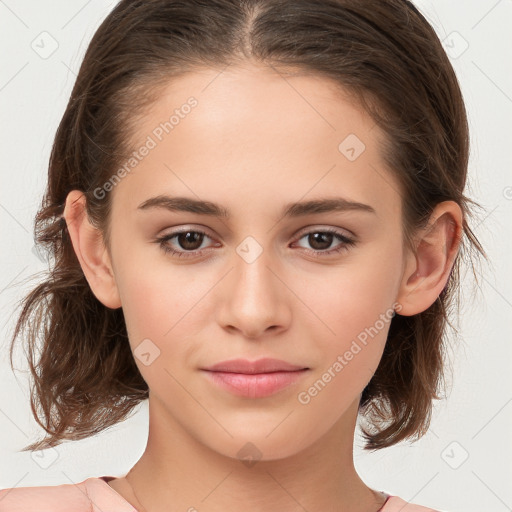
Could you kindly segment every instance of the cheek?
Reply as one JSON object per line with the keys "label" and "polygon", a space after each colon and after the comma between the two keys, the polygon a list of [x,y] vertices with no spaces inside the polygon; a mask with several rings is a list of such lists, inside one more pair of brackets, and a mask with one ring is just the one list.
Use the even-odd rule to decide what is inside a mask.
{"label": "cheek", "polygon": [[347,264],[336,269],[331,268],[323,280],[316,276],[313,282],[307,282],[303,290],[309,290],[307,303],[316,314],[313,318],[311,326],[312,337],[325,355],[322,360],[323,366],[330,367],[336,360],[339,355],[343,356],[344,373],[348,374],[354,372],[354,382],[369,380],[377,367],[384,349],[391,320],[393,316],[396,296],[401,274],[401,250],[392,243],[386,246],[381,245],[379,250],[357,253]]}
{"label": "cheek", "polygon": [[144,338],[159,339],[166,331],[172,327],[173,313],[179,303],[179,292],[172,293],[174,286],[172,282],[167,282],[160,269],[148,264],[148,260],[137,256],[137,252],[131,251],[119,256],[119,263],[116,269],[116,280],[121,300],[124,317],[132,348],[136,347]]}
{"label": "cheek", "polygon": [[186,291],[180,288],[188,284],[168,279],[164,271],[160,272],[154,268],[136,273],[122,283],[121,301],[131,349],[133,353],[134,360],[143,378],[155,394],[163,390],[173,395],[177,404],[186,403],[186,398],[171,375],[176,375],[184,369],[184,363],[191,361],[191,352],[194,348],[187,338],[194,338],[194,332],[200,330],[198,325],[194,325],[193,319],[202,305],[190,291],[190,278]]}
{"label": "cheek", "polygon": [[336,336],[348,334],[347,329],[351,330],[350,334],[354,334],[353,329],[359,327],[361,329],[374,323],[381,313],[385,313],[393,304],[396,297],[401,276],[401,260],[397,250],[388,254],[384,251],[376,251],[376,255],[366,254],[356,254],[351,260],[339,267],[329,269],[321,279],[317,274],[311,281],[306,279],[303,288],[312,305],[320,318],[325,318],[327,324],[336,332]]}
{"label": "cheek", "polygon": [[363,390],[373,376],[381,360],[393,314],[393,302],[390,298],[389,289],[379,287],[374,279],[357,280],[357,273],[353,273],[350,278],[344,280],[344,287],[333,292],[331,287],[316,295],[316,301],[312,308],[319,312],[320,322],[315,318],[316,325],[311,324],[313,348],[318,356],[314,373],[311,378],[300,391],[297,397],[300,404],[307,405],[324,418],[327,423],[336,421],[341,413],[347,409],[353,401]]}
{"label": "cheek", "polygon": [[[212,320],[208,293],[219,277],[193,270],[191,266],[173,264],[153,251],[151,255],[145,252],[139,256],[134,250],[127,258],[122,259],[118,284],[130,345],[136,359],[138,354],[142,349],[142,342],[149,339],[157,348],[153,349],[164,357],[154,361],[157,367],[163,364],[167,367],[173,366],[173,361],[187,361],[196,362],[197,345],[189,341],[198,338]],[[141,365],[136,361],[144,377],[150,369]],[[154,346],[146,342],[150,350]]]}

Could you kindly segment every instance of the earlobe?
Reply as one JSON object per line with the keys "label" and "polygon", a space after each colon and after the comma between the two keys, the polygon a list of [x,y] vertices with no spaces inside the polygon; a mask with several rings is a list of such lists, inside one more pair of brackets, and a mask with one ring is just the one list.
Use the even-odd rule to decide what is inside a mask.
{"label": "earlobe", "polygon": [[89,285],[96,298],[107,307],[114,309],[121,307],[120,299],[109,254],[103,242],[103,237],[101,231],[90,223],[85,207],[86,201],[84,193],[78,190],[73,190],[68,194],[63,215],[65,219],[74,250]]}
{"label": "earlobe", "polygon": [[397,300],[401,305],[400,315],[409,316],[423,312],[433,304],[446,286],[456,257],[460,246],[462,231],[462,212],[458,204],[453,201],[445,201],[437,205],[432,212],[427,227],[418,233],[415,254],[408,250]]}

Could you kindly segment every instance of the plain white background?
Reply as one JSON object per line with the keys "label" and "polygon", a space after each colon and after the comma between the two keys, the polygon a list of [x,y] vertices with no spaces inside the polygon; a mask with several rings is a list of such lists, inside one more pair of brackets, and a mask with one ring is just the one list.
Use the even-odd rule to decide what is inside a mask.
{"label": "plain white background", "polygon": [[[485,207],[472,225],[491,258],[491,265],[478,269],[480,288],[473,289],[471,272],[466,274],[458,338],[452,337],[454,347],[450,356],[453,367],[450,390],[445,400],[436,403],[430,433],[415,443],[401,445],[369,454],[361,450],[362,440],[357,434],[355,445],[356,468],[367,484],[416,503],[449,512],[512,511],[512,436],[511,333],[512,301],[510,264],[512,195],[511,152],[512,91],[511,52],[512,0],[416,1],[443,41],[459,78],[468,110],[472,140],[469,195]],[[32,286],[24,280],[47,267],[33,250],[33,220],[44,191],[48,160],[53,138],[70,93],[85,49],[95,30],[116,2],[101,0],[74,0],[30,1],[0,0],[0,38],[2,50],[0,71],[1,151],[0,223],[2,238],[0,285],[1,316],[0,361],[0,488],[79,482],[90,476],[121,476],[127,472],[143,453],[147,434],[147,404],[142,404],[127,421],[93,438],[64,444],[36,455],[17,451],[42,434],[30,413],[28,373],[20,371],[13,374],[8,362],[7,351],[14,323],[16,304]],[[19,350],[15,368],[26,369]]]}

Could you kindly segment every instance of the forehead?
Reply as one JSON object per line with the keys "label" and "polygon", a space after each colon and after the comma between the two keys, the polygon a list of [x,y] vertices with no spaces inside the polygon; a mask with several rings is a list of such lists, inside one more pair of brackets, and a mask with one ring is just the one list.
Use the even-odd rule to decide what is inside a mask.
{"label": "forehead", "polygon": [[268,66],[247,66],[222,69],[200,69],[172,80],[161,90],[157,100],[148,109],[136,126],[133,149],[137,152],[145,145],[150,148],[138,162],[121,188],[127,188],[136,200],[163,193],[192,195],[229,206],[239,199],[246,209],[271,199],[281,202],[291,202],[332,192],[356,201],[381,204],[380,208],[397,209],[398,184],[384,167],[380,145],[382,134],[374,122],[344,90],[331,80],[318,76],[299,74],[291,76]]}
{"label": "forehead", "polygon": [[[137,131],[138,139],[155,129],[155,120],[169,120],[173,113],[186,109],[185,105],[191,97],[198,103],[193,109],[173,121],[173,135],[184,131],[188,128],[196,133],[210,129],[210,139],[233,135],[264,142],[273,141],[277,144],[284,144],[286,135],[295,140],[299,140],[308,132],[313,136],[316,132],[320,136],[331,135],[325,144],[333,137],[335,142],[347,128],[362,138],[375,127],[375,123],[358,105],[348,91],[330,79],[297,71],[292,74],[270,66],[248,64],[242,67],[229,67],[222,69],[200,69],[174,79],[159,90],[159,97],[149,108]],[[185,118],[189,118],[188,123],[180,123]]]}

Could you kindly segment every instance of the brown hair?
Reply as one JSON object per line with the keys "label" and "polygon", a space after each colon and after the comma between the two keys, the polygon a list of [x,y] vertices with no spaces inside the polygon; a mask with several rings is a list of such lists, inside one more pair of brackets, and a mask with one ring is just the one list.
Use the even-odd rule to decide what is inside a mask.
{"label": "brown hair", "polygon": [[443,200],[455,200],[463,210],[462,245],[445,289],[428,310],[413,316],[394,315],[380,365],[361,395],[360,412],[369,425],[363,429],[367,450],[381,449],[413,436],[420,437],[428,430],[432,407],[443,374],[448,311],[460,287],[459,264],[464,254],[485,253],[468,224],[471,200],[464,195],[467,173],[469,137],[465,108],[456,75],[433,28],[408,0],[122,0],[101,24],[90,43],[55,138],[50,159],[47,189],[35,221],[36,242],[44,245],[53,264],[48,277],[27,296],[15,328],[10,351],[11,359],[16,338],[26,331],[29,364],[34,383],[31,392],[31,411],[48,436],[23,450],[43,449],[67,440],[89,437],[126,418],[131,410],[148,395],[148,387],[139,372],[130,350],[122,309],[111,310],[97,300],[84,277],[62,215],[67,195],[73,188],[85,192],[89,219],[102,230],[109,248],[110,194],[99,200],[93,192],[108,180],[129,152],[134,126],[160,91],[172,79],[201,67],[219,68],[249,61],[273,66],[281,72],[295,70],[331,79],[355,97],[387,136],[383,153],[387,166],[396,174],[403,191],[403,224],[406,243],[410,245],[415,230],[425,226],[435,205]]}

